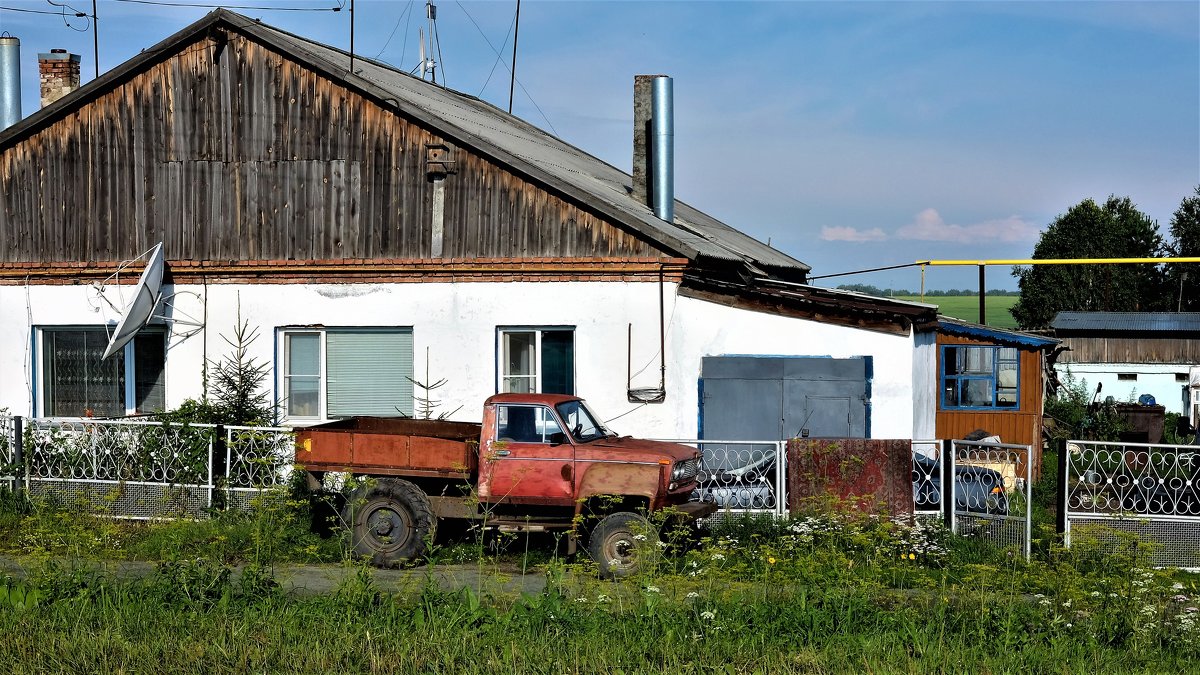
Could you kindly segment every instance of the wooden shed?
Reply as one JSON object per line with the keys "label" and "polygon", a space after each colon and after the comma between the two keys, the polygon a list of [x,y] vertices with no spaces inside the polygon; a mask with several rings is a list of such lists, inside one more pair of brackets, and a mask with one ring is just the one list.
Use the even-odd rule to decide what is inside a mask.
{"label": "wooden shed", "polygon": [[1043,404],[1046,386],[1046,353],[1059,343],[1051,338],[970,323],[943,316],[939,318],[937,329],[937,366],[938,388],[936,431],[938,438],[960,439],[975,431],[982,430],[1000,438],[1002,442],[1033,446],[1035,474],[1040,468]]}

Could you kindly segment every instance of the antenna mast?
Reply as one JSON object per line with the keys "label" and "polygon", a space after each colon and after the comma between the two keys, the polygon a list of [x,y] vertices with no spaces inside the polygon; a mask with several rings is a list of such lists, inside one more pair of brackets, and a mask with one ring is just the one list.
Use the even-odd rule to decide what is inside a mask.
{"label": "antenna mast", "polygon": [[[428,32],[418,29],[420,46],[420,67],[421,79],[426,79],[428,73],[430,81],[436,84],[436,73],[437,63],[434,58],[434,45],[435,25],[437,13],[436,7],[431,0],[426,0],[426,12],[428,24]],[[428,45],[426,40],[428,37]]]}

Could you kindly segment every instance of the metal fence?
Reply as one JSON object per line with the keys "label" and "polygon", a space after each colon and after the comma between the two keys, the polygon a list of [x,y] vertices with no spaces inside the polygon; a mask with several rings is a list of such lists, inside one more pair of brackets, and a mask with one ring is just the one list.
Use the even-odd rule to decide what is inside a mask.
{"label": "metal fence", "polygon": [[1085,441],[1067,442],[1065,469],[1061,487],[1065,506],[1065,545],[1070,546],[1073,538],[1084,535],[1115,543],[1122,532],[1136,535],[1140,540],[1151,542],[1150,555],[1154,565],[1196,569],[1200,568],[1200,447],[1193,446]]}
{"label": "metal fence", "polygon": [[[207,509],[245,507],[256,491],[281,483],[291,465],[294,449],[293,433],[288,428],[224,426],[205,424],[178,424],[143,421],[104,421],[88,419],[10,419],[0,422],[0,433],[8,446],[15,479],[30,495],[51,498],[120,517],[133,518],[200,517]],[[18,448],[22,457],[14,457]]]}
{"label": "metal fence", "polygon": [[912,472],[914,517],[924,522],[941,521],[944,516],[942,501],[945,467],[941,459],[943,443],[941,440],[912,440]]}
{"label": "metal fence", "polygon": [[716,441],[694,439],[669,441],[699,448],[702,454],[702,466],[698,478],[699,486],[693,494],[692,500],[714,503],[719,506],[718,518],[744,514],[764,514],[778,517],[787,515],[786,441]]}
{"label": "metal fence", "polygon": [[1027,560],[1031,553],[1031,523],[1032,473],[1031,446],[1023,445],[954,440],[951,444],[949,475],[953,477],[950,505],[952,531],[959,535],[979,537],[1001,547],[1019,549]]}
{"label": "metal fence", "polygon": [[10,415],[0,414],[0,488],[15,489],[17,484],[16,471],[16,419]]}

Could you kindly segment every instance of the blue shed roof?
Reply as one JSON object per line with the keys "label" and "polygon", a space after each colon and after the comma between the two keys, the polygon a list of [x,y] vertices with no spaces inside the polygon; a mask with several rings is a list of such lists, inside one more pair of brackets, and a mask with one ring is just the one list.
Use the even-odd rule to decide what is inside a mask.
{"label": "blue shed roof", "polygon": [[939,332],[954,335],[992,341],[1004,344],[1010,344],[1043,349],[1060,343],[1060,340],[1038,335],[972,323],[945,316],[939,316],[937,326]]}

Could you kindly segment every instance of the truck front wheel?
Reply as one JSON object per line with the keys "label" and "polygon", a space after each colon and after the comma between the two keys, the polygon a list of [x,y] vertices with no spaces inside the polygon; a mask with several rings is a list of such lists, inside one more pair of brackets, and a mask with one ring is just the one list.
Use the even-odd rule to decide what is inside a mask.
{"label": "truck front wheel", "polygon": [[422,490],[410,482],[398,479],[380,479],[375,485],[354,493],[347,505],[346,521],[350,528],[354,552],[369,558],[374,566],[391,567],[403,561],[418,557],[425,552],[427,542],[434,536],[437,522],[428,499]]}
{"label": "truck front wheel", "polygon": [[605,516],[593,529],[588,540],[588,552],[598,565],[601,577],[608,579],[624,578],[636,574],[645,564],[646,558],[657,553],[658,532],[644,516],[629,512],[619,512]]}

